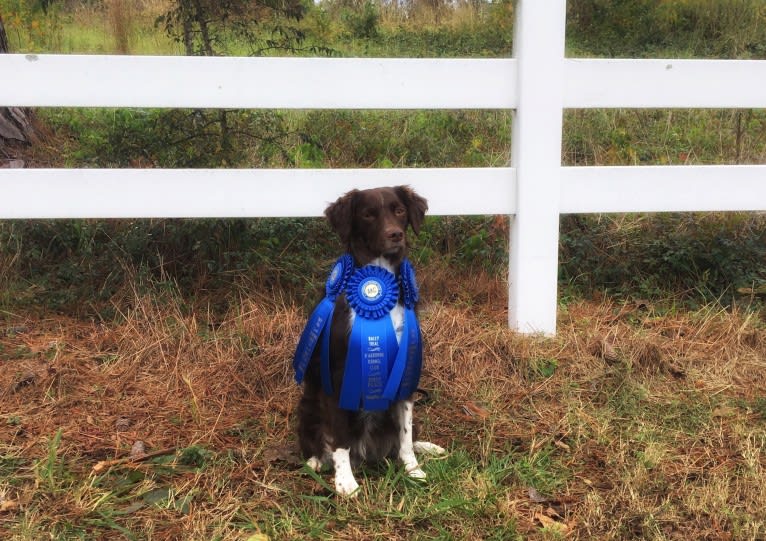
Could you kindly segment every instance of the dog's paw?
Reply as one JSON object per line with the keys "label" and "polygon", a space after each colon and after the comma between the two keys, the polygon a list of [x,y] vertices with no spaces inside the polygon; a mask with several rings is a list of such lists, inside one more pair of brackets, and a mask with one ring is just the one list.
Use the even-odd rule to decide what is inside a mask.
{"label": "dog's paw", "polygon": [[414,469],[407,470],[407,474],[410,478],[418,480],[425,480],[427,477],[426,473],[417,465]]}
{"label": "dog's paw", "polygon": [[429,456],[438,456],[446,454],[447,452],[444,448],[436,444],[430,442],[422,441],[416,441],[413,445],[415,453],[424,455]]}
{"label": "dog's paw", "polygon": [[356,497],[358,493],[359,485],[353,476],[335,474],[335,489],[338,494],[345,497]]}
{"label": "dog's paw", "polygon": [[321,469],[323,465],[322,461],[318,458],[314,456],[312,456],[307,460],[306,465],[315,472],[319,473]]}

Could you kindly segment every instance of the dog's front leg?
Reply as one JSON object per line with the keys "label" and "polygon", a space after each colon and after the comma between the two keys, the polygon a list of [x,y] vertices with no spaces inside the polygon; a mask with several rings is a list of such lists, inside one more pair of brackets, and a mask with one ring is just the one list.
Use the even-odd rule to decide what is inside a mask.
{"label": "dog's front leg", "polygon": [[420,467],[414,452],[413,437],[413,401],[409,400],[404,400],[397,404],[398,410],[399,442],[399,458],[404,463],[405,470],[410,477],[417,479],[425,479],[426,475]]}
{"label": "dog's front leg", "polygon": [[350,496],[355,497],[359,486],[352,472],[350,456],[350,448],[337,448],[332,452],[332,456],[335,472],[334,477],[335,491],[342,496]]}
{"label": "dog's front leg", "polygon": [[350,454],[351,450],[349,413],[343,410],[335,409],[332,415],[331,426],[330,428],[331,440],[327,445],[331,451],[331,456],[334,469],[334,478],[335,490],[339,495],[355,497],[357,493],[359,486],[353,474]]}

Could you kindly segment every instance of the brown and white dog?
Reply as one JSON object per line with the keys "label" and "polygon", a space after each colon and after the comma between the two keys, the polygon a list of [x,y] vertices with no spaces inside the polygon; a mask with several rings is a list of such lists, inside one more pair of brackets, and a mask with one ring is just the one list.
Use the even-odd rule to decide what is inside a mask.
{"label": "brown and white dog", "polygon": [[[412,397],[393,402],[386,411],[350,411],[339,408],[339,395],[344,373],[349,337],[355,314],[343,293],[338,296],[330,327],[330,367],[334,392],[332,396],[325,394],[321,385],[319,347],[314,353],[306,371],[302,396],[298,408],[298,434],[301,451],[309,466],[317,472],[326,464],[335,467],[334,489],[343,496],[354,495],[359,486],[351,469],[362,461],[373,463],[388,459],[400,459],[410,477],[420,479],[426,478],[414,453],[433,455],[446,453],[444,449],[432,443],[415,441]],[[325,214],[331,226],[338,234],[357,268],[370,264],[383,267],[398,277],[400,265],[407,253],[406,231],[409,225],[417,235],[427,210],[427,202],[408,186],[350,191],[327,208]],[[400,291],[400,300],[390,313],[397,340],[401,340],[404,317]]]}

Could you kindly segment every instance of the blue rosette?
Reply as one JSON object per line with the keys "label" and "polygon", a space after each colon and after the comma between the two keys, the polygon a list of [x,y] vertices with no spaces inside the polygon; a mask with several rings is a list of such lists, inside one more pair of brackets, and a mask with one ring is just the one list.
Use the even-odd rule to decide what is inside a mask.
{"label": "blue rosette", "polygon": [[395,275],[380,266],[366,266],[356,271],[349,279],[346,288],[347,301],[356,314],[349,338],[349,345],[339,404],[342,409],[351,410],[383,410],[388,408],[390,401],[383,396],[393,358],[396,354],[396,345],[395,332],[389,315],[398,300],[399,288]]}
{"label": "blue rosette", "polygon": [[409,260],[405,258],[402,262],[400,268],[400,279],[403,295],[403,302],[406,308],[413,309],[419,300],[419,289],[416,281],[414,269]]}
{"label": "blue rosette", "polygon": [[321,362],[320,367],[323,388],[326,394],[332,395],[332,387],[329,363],[329,345],[330,325],[337,296],[344,289],[346,282],[354,269],[353,258],[348,254],[344,254],[336,262],[328,277],[325,288],[325,296],[311,314],[299,340],[293,362],[296,383],[300,384],[304,378],[306,370],[319,340],[322,340],[320,351]]}
{"label": "blue rosette", "polygon": [[382,267],[368,265],[359,269],[349,277],[346,289],[347,300],[358,316],[368,320],[377,320],[390,313],[391,309],[395,306],[399,295],[398,285],[395,275]]}
{"label": "blue rosette", "polygon": [[354,269],[354,264],[353,257],[347,253],[340,257],[336,262],[328,277],[325,289],[327,298],[334,302],[337,298],[338,294],[343,290],[348,279],[351,275]]}

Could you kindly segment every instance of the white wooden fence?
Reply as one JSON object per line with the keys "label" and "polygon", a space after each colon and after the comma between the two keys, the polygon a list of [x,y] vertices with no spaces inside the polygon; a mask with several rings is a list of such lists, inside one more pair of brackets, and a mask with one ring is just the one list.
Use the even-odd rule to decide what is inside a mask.
{"label": "white wooden fence", "polygon": [[320,216],[326,204],[349,189],[407,183],[428,198],[432,215],[512,214],[509,287],[509,325],[523,332],[556,332],[558,232],[560,213],[631,212],[718,210],[766,210],[766,166],[561,167],[562,117],[563,108],[766,108],[766,61],[565,59],[564,52],[566,0],[517,0],[513,59],[411,59],[221,58],[52,55],[0,55],[0,74],[5,81],[11,73],[14,85],[0,84],[0,106],[352,109],[514,109],[511,167],[495,168],[296,170],[154,169],[0,169],[0,218],[56,218]]}

